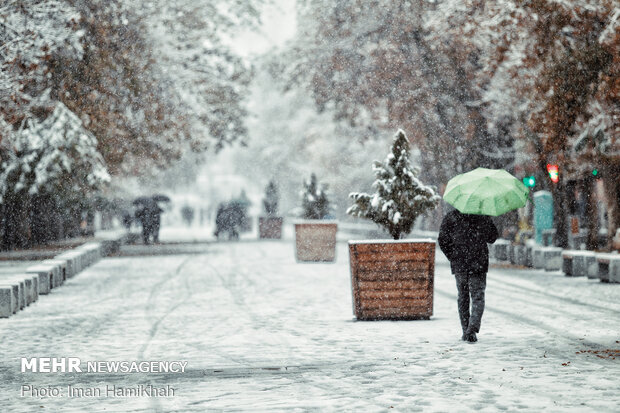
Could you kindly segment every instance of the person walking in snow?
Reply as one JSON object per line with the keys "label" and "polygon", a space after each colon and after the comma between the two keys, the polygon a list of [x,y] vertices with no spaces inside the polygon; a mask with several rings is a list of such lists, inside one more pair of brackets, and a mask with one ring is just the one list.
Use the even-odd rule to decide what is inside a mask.
{"label": "person walking in snow", "polygon": [[462,340],[476,343],[485,304],[486,275],[488,271],[489,257],[487,244],[495,242],[498,237],[498,230],[489,216],[481,215],[464,214],[455,209],[447,214],[441,223],[438,241],[440,248],[450,262],[451,270],[455,277],[458,293],[457,299],[459,316],[463,332]]}

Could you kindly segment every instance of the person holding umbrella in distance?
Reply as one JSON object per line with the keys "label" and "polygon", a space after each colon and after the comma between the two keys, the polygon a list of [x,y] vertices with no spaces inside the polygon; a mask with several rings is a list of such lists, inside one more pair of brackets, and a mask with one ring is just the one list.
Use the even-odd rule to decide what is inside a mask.
{"label": "person holding umbrella in distance", "polygon": [[459,316],[463,332],[462,340],[473,343],[477,341],[477,335],[480,329],[485,303],[486,278],[489,264],[488,243],[493,243],[498,237],[498,230],[489,216],[498,216],[507,212],[524,206],[528,199],[528,189],[518,180],[507,171],[482,168],[478,168],[467,173],[455,176],[448,182],[443,199],[456,208],[445,216],[441,224],[438,240],[440,248],[450,262],[452,272],[455,276],[458,294],[457,300]]}

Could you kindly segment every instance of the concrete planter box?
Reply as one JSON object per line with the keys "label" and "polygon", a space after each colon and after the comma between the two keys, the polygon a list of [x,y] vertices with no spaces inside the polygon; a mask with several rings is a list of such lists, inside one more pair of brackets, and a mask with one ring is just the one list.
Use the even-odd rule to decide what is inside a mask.
{"label": "concrete planter box", "polygon": [[530,245],[527,245],[526,248],[526,266],[531,268],[534,266],[533,263],[533,251],[535,247]]}
{"label": "concrete planter box", "polygon": [[544,247],[543,250],[543,268],[547,271],[559,271],[562,267],[562,249],[557,247]]}
{"label": "concrete planter box", "polygon": [[32,275],[28,276],[20,277],[18,278],[23,281],[24,285],[24,306],[28,306],[32,303],[35,302],[39,295],[35,291],[35,283]]}
{"label": "concrete planter box", "polygon": [[508,247],[508,261],[515,266],[516,262],[515,247],[517,247],[513,244],[510,244]]}
{"label": "concrete planter box", "polygon": [[598,274],[600,281],[605,282],[620,283],[620,254],[597,254],[596,258],[598,265]]}
{"label": "concrete planter box", "polygon": [[75,276],[78,272],[82,270],[83,258],[83,252],[74,250],[72,251],[65,252],[55,257],[54,259],[62,260],[66,260],[67,264],[66,274],[68,278]]}
{"label": "concrete planter box", "polygon": [[509,251],[508,249],[511,244],[510,241],[503,239],[499,239],[493,244],[495,249],[494,254],[496,261],[507,261],[509,258]]}
{"label": "concrete planter box", "polygon": [[17,311],[16,300],[14,297],[14,291],[12,290],[16,287],[12,286],[2,285],[0,288],[0,318],[8,318]]}
{"label": "concrete planter box", "polygon": [[527,264],[527,247],[523,245],[515,245],[514,248],[514,256],[515,254],[514,264],[521,266],[526,266]]}
{"label": "concrete planter box", "polygon": [[17,310],[23,310],[26,306],[26,296],[25,285],[24,281],[16,278],[11,277],[7,277],[0,280],[0,285],[7,286],[17,286],[17,295],[15,296],[17,304]]}
{"label": "concrete planter box", "polygon": [[590,277],[591,272],[595,274],[592,278],[597,278],[596,273],[598,271],[596,261],[595,253],[590,251],[572,250],[566,250],[562,252],[562,258],[563,262],[562,269],[566,276],[586,276]]}
{"label": "concrete planter box", "polygon": [[358,320],[404,319],[429,319],[433,313],[434,264],[436,244],[433,240],[422,240],[376,241],[349,241],[349,247],[353,304],[353,312]]}
{"label": "concrete planter box", "polygon": [[42,295],[49,294],[52,288],[55,288],[59,286],[60,279],[61,276],[54,274],[57,274],[56,270],[59,266],[49,265],[45,265],[41,264],[36,266],[29,267],[25,270],[27,274],[32,274],[38,278],[38,294]]}
{"label": "concrete planter box", "polygon": [[589,251],[588,251],[590,255],[589,255],[585,257],[586,265],[585,263],[587,270],[586,275],[588,279],[599,279],[598,270],[598,262],[596,258],[597,253]]}
{"label": "concrete planter box", "polygon": [[68,279],[67,272],[67,260],[63,259],[49,259],[47,260],[42,261],[42,264],[47,265],[52,265],[57,267],[58,277],[61,282],[61,284]]}
{"label": "concrete planter box", "polygon": [[85,254],[84,258],[85,260],[85,266],[89,266],[92,265],[100,260],[102,256],[102,248],[100,243],[96,242],[91,242],[84,244],[76,249],[79,251],[83,251]]}
{"label": "concrete planter box", "polygon": [[259,238],[264,239],[281,239],[282,235],[282,229],[283,217],[268,217],[259,217]]}
{"label": "concrete planter box", "polygon": [[296,257],[298,261],[305,262],[331,262],[335,261],[336,251],[336,243],[337,223],[333,221],[312,220],[295,223],[296,249]]}
{"label": "concrete planter box", "polygon": [[543,269],[544,267],[543,254],[543,248],[545,247],[535,246],[537,247],[532,247],[532,267],[538,269]]}
{"label": "concrete planter box", "polygon": [[[0,280],[0,288],[2,296],[3,297],[1,307],[2,305],[2,317],[7,317],[11,315],[16,313],[20,308],[20,287],[19,283],[7,281]],[[3,315],[9,313],[9,307],[10,309],[10,315]],[[7,296],[8,293],[11,296]]]}
{"label": "concrete planter box", "polygon": [[562,249],[557,247],[533,247],[532,250],[533,263],[533,267],[537,269],[543,269],[547,271],[554,271],[562,269]]}
{"label": "concrete planter box", "polygon": [[576,251],[568,250],[566,250],[562,252],[562,272],[567,276],[575,276],[575,274],[573,270],[573,262],[574,254],[572,254]]}
{"label": "concrete planter box", "polygon": [[0,306],[4,306],[0,312],[4,314],[10,303],[13,312],[22,309],[38,300],[39,295],[38,290],[38,276],[35,274],[30,274],[21,272],[17,273],[4,273],[0,274],[0,287],[6,289],[10,289],[13,297],[9,299],[5,296]]}

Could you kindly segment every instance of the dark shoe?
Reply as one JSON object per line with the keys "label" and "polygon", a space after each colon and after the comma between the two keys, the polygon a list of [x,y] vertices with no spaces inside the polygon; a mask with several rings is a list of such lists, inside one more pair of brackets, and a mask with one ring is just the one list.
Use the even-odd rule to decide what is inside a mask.
{"label": "dark shoe", "polygon": [[469,332],[464,334],[465,341],[467,341],[471,343],[477,342],[477,337],[475,332]]}

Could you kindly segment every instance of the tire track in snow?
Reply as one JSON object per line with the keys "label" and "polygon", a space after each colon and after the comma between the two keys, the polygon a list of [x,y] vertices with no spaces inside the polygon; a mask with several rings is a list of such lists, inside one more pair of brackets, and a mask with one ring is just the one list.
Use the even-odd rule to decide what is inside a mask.
{"label": "tire track in snow", "polygon": [[[163,320],[179,307],[185,303],[185,301],[192,293],[187,281],[187,277],[185,277],[184,284],[186,293],[183,299],[165,311],[161,317],[156,318],[154,322],[152,322],[148,337],[142,345],[138,353],[138,360],[142,359],[146,350],[157,333],[159,326]],[[173,272],[164,274],[161,281],[157,282],[151,289],[145,310],[148,313],[152,312],[153,308],[154,302],[162,286],[179,276],[183,267],[194,257],[188,256]]]}

